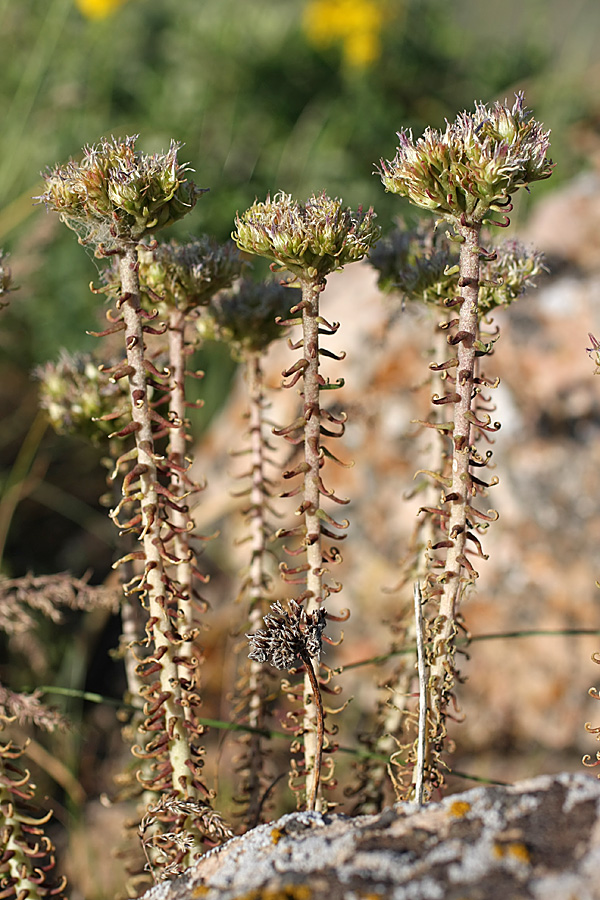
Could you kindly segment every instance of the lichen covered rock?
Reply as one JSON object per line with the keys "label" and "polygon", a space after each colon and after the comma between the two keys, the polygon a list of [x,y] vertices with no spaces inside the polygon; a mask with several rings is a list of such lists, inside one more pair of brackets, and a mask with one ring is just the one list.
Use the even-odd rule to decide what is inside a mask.
{"label": "lichen covered rock", "polygon": [[180,878],[156,886],[144,896],[144,900],[356,900],[492,900],[570,900],[598,900],[600,896],[600,781],[586,774],[563,774],[555,776],[543,776],[508,787],[479,787],[418,809],[409,804],[400,804],[377,815],[350,818],[339,814],[292,813],[234,839],[209,854]]}

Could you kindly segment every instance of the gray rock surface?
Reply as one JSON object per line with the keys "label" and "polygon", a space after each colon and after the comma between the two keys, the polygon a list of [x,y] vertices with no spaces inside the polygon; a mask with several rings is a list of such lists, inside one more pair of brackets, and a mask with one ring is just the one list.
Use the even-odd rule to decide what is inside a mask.
{"label": "gray rock surface", "polygon": [[479,787],[418,809],[406,803],[376,815],[351,818],[337,814],[292,813],[234,839],[208,854],[182,876],[156,886],[144,895],[144,900],[356,900],[543,900],[600,900],[600,781],[584,773],[543,776],[508,787]]}

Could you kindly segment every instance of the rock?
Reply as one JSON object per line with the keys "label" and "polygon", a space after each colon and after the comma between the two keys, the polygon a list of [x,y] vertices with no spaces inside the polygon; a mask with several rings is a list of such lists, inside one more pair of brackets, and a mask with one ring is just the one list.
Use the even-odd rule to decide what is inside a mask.
{"label": "rock", "polygon": [[257,828],[211,852],[179,878],[156,886],[144,895],[144,900],[355,900],[524,900],[600,900],[600,781],[583,773],[539,777],[510,786],[479,787],[418,808],[402,803],[379,814],[352,818],[342,815],[298,812]]}

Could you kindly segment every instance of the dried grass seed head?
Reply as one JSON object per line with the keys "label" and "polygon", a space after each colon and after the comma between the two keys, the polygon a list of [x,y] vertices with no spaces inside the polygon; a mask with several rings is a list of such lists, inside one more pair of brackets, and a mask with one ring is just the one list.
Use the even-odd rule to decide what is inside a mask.
{"label": "dried grass seed head", "polygon": [[473,222],[481,222],[489,211],[502,210],[510,201],[511,194],[519,188],[549,177],[555,164],[547,157],[550,132],[534,119],[521,92],[516,95],[513,107],[496,102],[491,106],[476,102],[474,112],[461,112],[453,123],[447,122],[444,132],[429,128],[415,141],[410,130],[398,132],[399,142],[395,158],[390,161],[381,160],[379,174],[386,190],[406,197],[417,206],[430,210],[452,221],[459,221],[464,217]]}
{"label": "dried grass seed head", "polygon": [[236,216],[233,238],[241,250],[268,258],[281,270],[285,269],[299,278],[323,278],[346,264],[364,258],[380,236],[380,228],[373,223],[376,216],[372,208],[365,212],[360,207],[356,213],[348,207],[343,207],[341,199],[331,199],[324,193],[314,194],[305,202],[294,201],[291,195],[279,191],[272,200],[269,195],[265,202],[256,202],[244,214]]}

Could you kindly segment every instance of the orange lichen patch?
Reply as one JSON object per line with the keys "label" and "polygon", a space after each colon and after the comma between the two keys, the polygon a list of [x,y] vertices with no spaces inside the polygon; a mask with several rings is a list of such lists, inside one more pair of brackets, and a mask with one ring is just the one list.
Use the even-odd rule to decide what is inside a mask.
{"label": "orange lichen patch", "polygon": [[465,816],[470,810],[471,806],[468,802],[464,801],[456,801],[451,804],[449,811],[449,815],[455,818],[461,818]]}
{"label": "orange lichen patch", "polygon": [[527,865],[531,864],[531,859],[529,851],[525,844],[518,842],[513,842],[505,844],[495,844],[493,850],[494,856],[498,859],[502,859],[507,857],[511,857]]}
{"label": "orange lichen patch", "polygon": [[209,891],[209,888],[205,885],[198,885],[193,888],[191,893],[193,898],[204,898]]}
{"label": "orange lichen patch", "polygon": [[312,895],[312,889],[306,885],[287,885],[276,890],[262,889],[256,889],[245,894],[239,895],[234,900],[309,900]]}
{"label": "orange lichen patch", "polygon": [[525,844],[519,842],[515,842],[508,845],[507,850],[508,854],[514,858],[526,864],[531,864],[531,859],[530,852]]}
{"label": "orange lichen patch", "polygon": [[271,840],[274,845],[278,844],[282,837],[284,832],[279,829],[275,827],[271,831]]}

